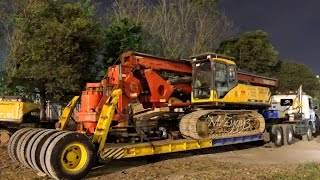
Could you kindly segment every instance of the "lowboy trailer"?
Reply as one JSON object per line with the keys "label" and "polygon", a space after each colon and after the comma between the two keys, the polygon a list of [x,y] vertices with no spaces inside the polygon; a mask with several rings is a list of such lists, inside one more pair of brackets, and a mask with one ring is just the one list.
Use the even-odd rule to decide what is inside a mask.
{"label": "lowboy trailer", "polygon": [[[55,179],[79,179],[85,177],[99,159],[104,160],[119,159],[193,150],[219,146],[264,140],[278,147],[285,144],[290,135],[295,135],[295,131],[288,131],[293,123],[285,117],[276,118],[271,115],[270,88],[277,87],[277,80],[245,73],[238,73],[232,58],[213,53],[202,54],[192,57],[192,61],[173,61],[146,54],[133,52],[127,52],[122,55],[120,64],[109,67],[108,73],[100,83],[88,83],[85,91],[82,92],[80,109],[74,120],[70,118],[80,97],[76,96],[71,100],[64,110],[54,130],[31,128],[25,128],[18,131],[10,138],[8,149],[9,154],[12,160],[27,167],[40,171]],[[69,121],[73,121],[76,127],[71,127]]]}

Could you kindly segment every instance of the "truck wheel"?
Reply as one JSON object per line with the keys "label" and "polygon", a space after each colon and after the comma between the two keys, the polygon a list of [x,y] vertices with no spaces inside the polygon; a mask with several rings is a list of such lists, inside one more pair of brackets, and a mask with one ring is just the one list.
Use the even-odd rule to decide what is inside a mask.
{"label": "truck wheel", "polygon": [[46,158],[46,166],[48,171],[53,178],[58,179],[80,179],[87,175],[94,165],[96,156],[95,153],[94,146],[91,141],[86,135],[78,133],[64,133],[66,134],[61,134],[54,139],[50,144],[47,150],[45,160]]}
{"label": "truck wheel", "polygon": [[283,135],[282,131],[280,127],[276,125],[274,125],[273,127],[272,125],[271,134],[271,141],[274,147],[279,147],[283,145]]}
{"label": "truck wheel", "polygon": [[290,125],[288,125],[286,129],[286,135],[285,133],[286,137],[288,146],[289,145],[293,144],[294,140],[294,131],[292,126]]}
{"label": "truck wheel", "polygon": [[312,127],[309,125],[308,124],[307,132],[306,137],[307,135],[307,140],[310,141],[313,139],[312,131]]}

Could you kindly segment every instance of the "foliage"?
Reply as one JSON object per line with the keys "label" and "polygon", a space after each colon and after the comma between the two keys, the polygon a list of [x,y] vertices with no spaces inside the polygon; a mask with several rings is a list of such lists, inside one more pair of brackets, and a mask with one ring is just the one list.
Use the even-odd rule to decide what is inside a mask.
{"label": "foliage", "polygon": [[[0,49],[1,55],[0,60],[7,61],[11,56],[12,51],[15,40],[12,35],[13,34],[13,30],[20,22],[20,18],[25,16],[24,10],[37,2],[37,0],[32,1],[26,0],[0,0],[0,35],[1,51]],[[1,71],[5,68],[0,68]],[[0,64],[4,64],[3,62]]]}
{"label": "foliage", "polygon": [[80,3],[64,3],[57,1],[42,0],[25,9],[25,15],[21,17],[13,32],[13,38],[16,40],[13,45],[13,54],[12,58],[9,62],[7,71],[9,79],[9,83],[13,88],[17,85],[21,85],[32,92],[36,87],[44,99],[51,99],[60,100],[71,94],[75,93],[79,94],[85,82],[91,79],[95,76],[95,59],[97,52],[101,49],[102,41],[101,31],[97,23],[90,17],[86,15]]}
{"label": "foliage", "polygon": [[299,87],[301,85],[303,86],[303,90],[309,95],[313,96],[314,97],[320,97],[319,94],[320,85],[319,81],[309,67],[306,66],[306,65],[294,62],[287,61],[283,61],[281,65],[281,69],[280,70],[276,75],[279,80],[279,84],[278,91],[281,92],[296,91]]}
{"label": "foliage", "polygon": [[143,49],[152,54],[172,58],[188,57],[191,55],[208,51],[219,44],[221,40],[229,36],[232,32],[232,23],[218,10],[216,1],[210,0],[160,0],[157,2],[150,3],[146,0],[134,0],[130,1],[122,0],[116,0],[114,4],[114,12],[115,18],[120,19],[126,18],[141,23],[142,31],[142,41]]}
{"label": "foliage", "polygon": [[142,41],[141,32],[141,27],[139,23],[134,21],[130,21],[130,20],[126,18],[118,20],[114,19],[109,27],[107,27],[105,35],[106,40],[105,48],[106,46],[105,53],[105,65],[111,64],[125,51],[129,50],[133,51],[137,51],[141,49],[141,39]]}
{"label": "foliage", "polygon": [[268,34],[263,31],[259,30],[252,32],[247,32],[243,34],[239,37],[235,39],[226,41],[220,44],[219,48],[216,51],[219,53],[228,55],[236,58],[236,62],[239,68],[246,71],[253,72],[263,75],[271,76],[277,71],[280,66],[278,59],[278,53],[269,41]]}
{"label": "foliage", "polygon": [[93,3],[92,0],[82,0],[83,7],[82,5],[85,14],[88,16],[93,16],[95,13],[96,8],[96,4]]}

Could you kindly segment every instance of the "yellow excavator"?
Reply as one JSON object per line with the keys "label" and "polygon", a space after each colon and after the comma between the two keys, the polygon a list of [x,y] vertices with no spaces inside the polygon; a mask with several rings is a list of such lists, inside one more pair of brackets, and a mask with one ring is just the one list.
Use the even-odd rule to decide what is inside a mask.
{"label": "yellow excavator", "polygon": [[[193,75],[193,90],[191,94],[192,105],[198,109],[186,115],[180,120],[180,130],[183,135],[194,139],[209,138],[214,139],[232,137],[239,135],[253,135],[258,133],[262,133],[265,129],[265,121],[263,116],[257,112],[265,109],[270,106],[270,91],[269,87],[276,86],[278,82],[274,79],[253,75],[246,74],[251,80],[244,83],[239,82],[238,76],[244,81],[244,73],[238,75],[235,62],[231,60],[232,58],[213,53],[206,53],[192,57]],[[264,83],[269,81],[270,84]]]}

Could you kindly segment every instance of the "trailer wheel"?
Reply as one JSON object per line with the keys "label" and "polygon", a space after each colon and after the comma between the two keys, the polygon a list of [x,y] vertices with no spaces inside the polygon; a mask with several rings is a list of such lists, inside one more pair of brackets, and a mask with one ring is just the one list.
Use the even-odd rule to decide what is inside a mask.
{"label": "trailer wheel", "polygon": [[46,156],[46,166],[51,176],[57,179],[80,179],[87,175],[94,165],[96,157],[94,147],[89,138],[85,135],[78,133],[70,133],[68,134],[62,134],[55,138],[50,144],[47,151]]}
{"label": "trailer wheel", "polygon": [[30,154],[31,160],[32,165],[31,165],[36,171],[43,172],[40,161],[40,155],[42,147],[44,143],[48,138],[49,137],[53,134],[57,132],[58,131],[53,130],[49,129],[51,130],[46,130],[42,131],[38,138],[34,141],[33,145],[32,145]]}
{"label": "trailer wheel", "polygon": [[31,128],[25,128],[21,129],[14,133],[9,140],[8,145],[8,153],[10,158],[16,163],[20,162],[18,161],[17,152],[17,147],[19,139],[26,133],[31,130],[33,129]]}
{"label": "trailer wheel", "polygon": [[54,131],[50,129],[43,129],[37,132],[37,133],[33,135],[29,141],[29,142],[26,146],[26,152],[25,150],[26,156],[26,161],[30,167],[30,168],[34,168],[34,166],[32,160],[32,156],[36,156],[34,155],[32,155],[32,148],[34,145],[44,132],[50,131]]}
{"label": "trailer wheel", "polygon": [[272,125],[271,133],[271,137],[272,145],[275,147],[279,147],[283,145],[283,135],[282,131],[280,127],[276,125],[274,125],[273,127]]}
{"label": "trailer wheel", "polygon": [[45,161],[46,163],[46,153],[48,152],[48,148],[55,138],[63,134],[68,133],[65,131],[57,131],[59,132],[55,132],[49,136],[47,138],[43,144],[42,143],[39,157],[40,162],[40,166],[39,166],[42,172],[50,176],[52,176],[48,171],[48,166],[47,168]]}
{"label": "trailer wheel", "polygon": [[293,144],[294,140],[294,131],[292,126],[290,125],[288,125],[286,129],[286,135],[285,133],[287,142],[288,146],[289,145]]}
{"label": "trailer wheel", "polygon": [[21,138],[22,141],[21,142],[17,147],[18,147],[17,152],[18,156],[17,156],[20,163],[26,167],[30,167],[29,163],[27,161],[26,153],[26,149],[32,138],[32,137],[40,131],[44,130],[42,129],[34,129],[24,134]]}

